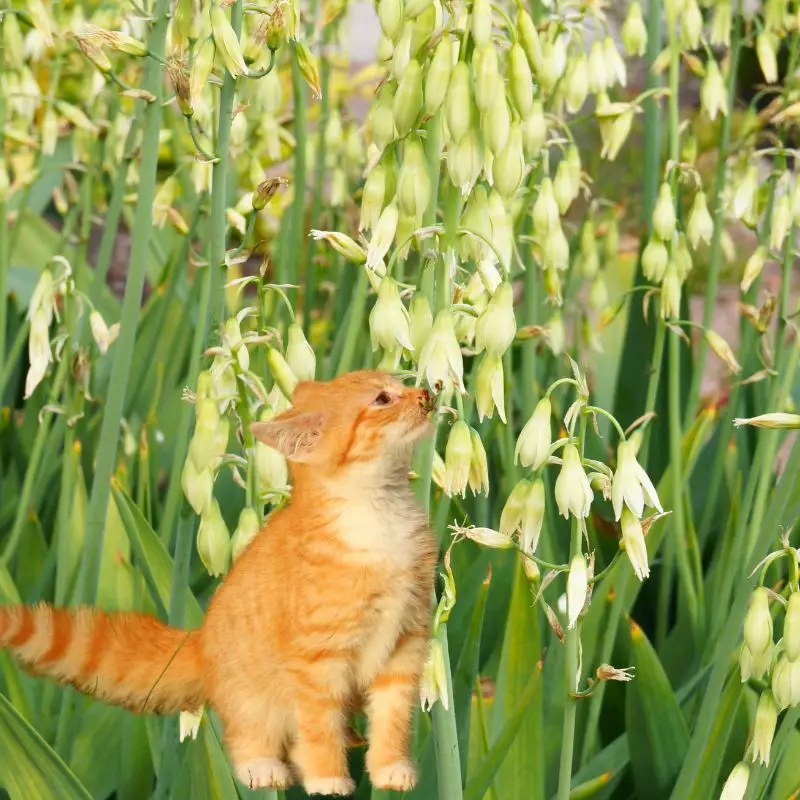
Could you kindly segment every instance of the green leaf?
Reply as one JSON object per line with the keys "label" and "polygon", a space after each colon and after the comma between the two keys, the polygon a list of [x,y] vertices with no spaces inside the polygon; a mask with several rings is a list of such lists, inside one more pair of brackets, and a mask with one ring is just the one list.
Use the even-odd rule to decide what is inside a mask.
{"label": "green leaf", "polygon": [[628,686],[626,701],[626,725],[631,764],[638,796],[654,800],[665,800],[669,797],[689,746],[689,732],[674,692],[655,651],[640,627],[631,620],[630,635],[631,656],[635,670],[635,678]]}
{"label": "green leaf", "polygon": [[183,800],[188,797],[194,800],[238,800],[237,790],[216,732],[207,715],[203,715],[197,740],[184,745],[187,749],[183,767],[176,782],[172,796],[174,800]]}
{"label": "green leaf", "polygon": [[4,696],[0,696],[0,783],[13,800],[91,800],[91,795],[55,752],[17,711]]}

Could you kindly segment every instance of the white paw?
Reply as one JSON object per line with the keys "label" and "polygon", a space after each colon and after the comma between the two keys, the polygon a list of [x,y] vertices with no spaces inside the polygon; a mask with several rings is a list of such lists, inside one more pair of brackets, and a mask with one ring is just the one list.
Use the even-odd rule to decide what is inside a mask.
{"label": "white paw", "polygon": [[304,788],[307,793],[311,795],[322,795],[347,796],[353,793],[355,789],[355,783],[348,777],[332,777],[328,778],[312,778],[304,781]]}
{"label": "white paw", "polygon": [[374,773],[370,775],[372,785],[376,788],[400,791],[407,791],[413,789],[416,784],[417,777],[414,765],[408,761],[402,761],[377,769]]}
{"label": "white paw", "polygon": [[267,788],[280,789],[286,788],[292,784],[290,769],[287,764],[275,758],[261,758],[236,767],[237,778],[241,783],[251,789]]}

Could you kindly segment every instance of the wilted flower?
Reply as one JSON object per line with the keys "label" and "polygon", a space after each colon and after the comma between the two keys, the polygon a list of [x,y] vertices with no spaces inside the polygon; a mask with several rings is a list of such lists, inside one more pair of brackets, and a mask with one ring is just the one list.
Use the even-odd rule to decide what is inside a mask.
{"label": "wilted flower", "polygon": [[548,458],[552,442],[551,427],[551,403],[548,397],[544,397],[539,401],[530,418],[520,433],[515,448],[515,462],[538,471]]}
{"label": "wilted flower", "polygon": [[477,370],[475,394],[475,400],[479,418],[481,422],[485,417],[492,418],[495,407],[504,425],[506,421],[504,391],[504,378],[502,361],[500,356],[487,352],[483,357]]}
{"label": "wilted flower", "polygon": [[465,497],[472,458],[472,442],[470,428],[464,420],[459,419],[454,424],[448,437],[445,453],[445,484],[447,494],[451,496],[458,495]]}
{"label": "wilted flower", "polygon": [[294,53],[301,76],[312,92],[313,96],[317,99],[321,98],[321,88],[317,60],[304,41],[296,40],[293,44]]}
{"label": "wilted flower", "polygon": [[734,418],[734,426],[739,427],[746,425],[770,429],[800,429],[800,415],[787,413],[775,412],[760,415],[750,418]]}
{"label": "wilted flower", "polygon": [[566,444],[562,452],[562,467],[555,484],[555,498],[559,513],[566,519],[570,513],[577,518],[581,519],[588,516],[593,497],[591,487],[583,467],[577,448],[572,444]]}
{"label": "wilted flower", "polygon": [[476,495],[482,492],[487,495],[489,491],[489,481],[487,457],[483,443],[477,431],[470,427],[470,436],[472,448],[472,454],[470,463],[469,478],[469,485],[472,492]]}
{"label": "wilted flower", "polygon": [[[742,682],[753,676],[759,681],[768,670],[772,659],[772,654],[774,649],[772,620],[769,608],[769,595],[766,589],[762,587],[757,587],[750,596],[749,607],[744,622],[744,647],[749,657],[749,663],[742,663]],[[778,694],[772,687],[777,700]]]}
{"label": "wilted flower", "polygon": [[756,711],[753,735],[753,753],[752,758],[753,762],[760,761],[765,767],[769,765],[771,747],[777,722],[778,712],[775,701],[771,692],[767,690],[761,694]]}
{"label": "wilted flower", "polygon": [[568,629],[574,628],[585,603],[588,589],[588,576],[585,557],[581,554],[576,554],[571,560],[567,580],[567,605]]}
{"label": "wilted flower", "polygon": [[436,388],[439,383],[447,390],[455,384],[458,389],[463,389],[463,361],[460,347],[456,338],[452,316],[449,310],[445,309],[437,313],[430,335],[419,354],[417,386],[425,378],[431,388]]}
{"label": "wilted flower", "polygon": [[687,234],[693,248],[697,248],[701,240],[708,244],[711,240],[713,232],[713,220],[707,206],[707,202],[705,194],[702,190],[698,190],[695,195],[687,226]]}
{"label": "wilted flower", "polygon": [[616,470],[614,474],[612,486],[612,503],[616,520],[620,519],[624,505],[628,507],[639,520],[642,516],[645,503],[658,511],[663,512],[656,490],[649,477],[636,458],[636,453],[631,443],[623,440],[618,445]]}
{"label": "wilted flower", "polygon": [[741,288],[742,292],[747,292],[755,281],[760,275],[767,258],[768,253],[767,248],[763,245],[759,245],[746,262],[741,283]]}
{"label": "wilted flower", "polygon": [[232,537],[231,550],[232,563],[235,562],[257,535],[260,529],[260,525],[257,512],[253,508],[245,507],[240,514],[237,526]]}
{"label": "wilted flower", "polygon": [[773,672],[771,685],[775,703],[780,711],[800,704],[800,661],[792,662],[784,655],[778,662]]}
{"label": "wilted flower", "polygon": [[424,711],[430,711],[437,699],[447,711],[449,707],[449,697],[443,651],[440,642],[435,638],[431,640],[428,658],[424,666],[420,684],[420,694],[421,706]]}
{"label": "wilted flower", "polygon": [[209,13],[212,33],[227,70],[234,78],[242,75],[247,71],[239,40],[226,13],[217,2],[212,2]]}
{"label": "wilted flower", "polygon": [[647,550],[640,520],[626,507],[622,509],[621,526],[622,541],[632,567],[638,579],[642,581],[650,575]]}
{"label": "wilted flower", "polygon": [[617,668],[607,664],[601,664],[597,669],[595,674],[598,680],[611,680],[623,682],[630,682],[633,678],[634,667],[622,668]]}
{"label": "wilted flower", "polygon": [[516,334],[516,324],[513,307],[513,289],[510,282],[503,282],[496,289],[486,308],[477,320],[475,346],[478,353],[485,351],[493,355],[502,356],[510,346]]}
{"label": "wilted flower", "polygon": [[790,661],[795,662],[800,661],[800,592],[793,592],[789,597],[784,621],[783,638],[784,649],[786,656]]}
{"label": "wilted flower", "polygon": [[645,54],[647,45],[647,30],[644,21],[640,4],[634,0],[629,6],[627,15],[621,31],[621,38],[626,51],[631,56],[636,55],[640,57]]}
{"label": "wilted flower", "polygon": [[744,762],[739,762],[732,770],[724,785],[720,796],[720,800],[743,800],[746,792],[749,779],[750,771],[749,766]]}
{"label": "wilted flower", "polygon": [[731,347],[719,334],[712,330],[705,331],[705,337],[708,344],[717,356],[726,363],[726,364],[733,373],[737,374],[741,371],[741,367],[735,356]]}
{"label": "wilted flower", "polygon": [[219,576],[227,571],[230,559],[231,544],[229,531],[222,517],[218,502],[214,499],[202,513],[197,535],[197,547],[200,558],[210,575]]}

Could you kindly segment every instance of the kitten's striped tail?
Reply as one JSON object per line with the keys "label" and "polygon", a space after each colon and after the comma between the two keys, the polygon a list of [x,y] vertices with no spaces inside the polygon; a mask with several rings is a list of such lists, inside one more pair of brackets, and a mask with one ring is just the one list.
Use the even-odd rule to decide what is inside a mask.
{"label": "kitten's striped tail", "polygon": [[48,677],[72,686],[94,697],[139,713],[170,713],[182,710],[192,711],[200,708],[204,701],[202,656],[198,630],[188,631],[168,627],[153,617],[139,612],[122,612],[108,613],[96,608],[82,607],[73,611],[40,604],[32,607],[15,605],[0,606],[0,647],[7,647],[25,669],[35,675]]}

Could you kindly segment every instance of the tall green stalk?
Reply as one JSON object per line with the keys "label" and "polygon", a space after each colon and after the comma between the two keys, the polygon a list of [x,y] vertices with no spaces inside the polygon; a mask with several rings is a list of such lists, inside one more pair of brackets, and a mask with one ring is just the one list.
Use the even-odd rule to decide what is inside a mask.
{"label": "tall green stalk", "polygon": [[[0,199],[0,374],[4,373],[6,353],[7,318],[8,298],[9,248],[9,231],[7,201],[3,195]],[[4,154],[5,150],[6,104],[5,91],[0,91],[0,168],[6,169]],[[5,61],[5,53],[3,29],[4,15],[0,15],[0,73],[4,71]],[[3,395],[0,391],[0,401]]]}

